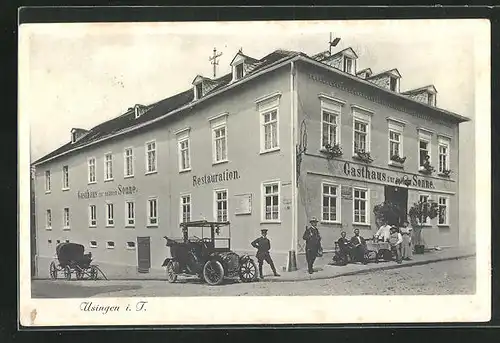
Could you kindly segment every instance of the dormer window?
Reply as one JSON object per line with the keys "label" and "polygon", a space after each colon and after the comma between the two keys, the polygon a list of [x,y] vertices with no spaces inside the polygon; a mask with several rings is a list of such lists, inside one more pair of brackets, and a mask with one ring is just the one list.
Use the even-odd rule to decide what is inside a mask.
{"label": "dormer window", "polygon": [[232,68],[232,83],[241,79],[245,76],[245,67],[252,64],[257,62],[257,60],[243,54],[241,50],[239,50],[233,59],[230,64]]}
{"label": "dormer window", "polygon": [[77,128],[73,128],[71,131],[71,143],[75,143],[76,142],[88,132],[88,131],[83,129]]}
{"label": "dormer window", "polygon": [[141,105],[137,104],[134,107],[134,111],[135,117],[136,119],[140,117],[141,115],[145,113],[145,107]]}
{"label": "dormer window", "polygon": [[398,79],[394,77],[390,77],[390,90],[396,92],[398,91]]}
{"label": "dormer window", "polygon": [[433,106],[437,105],[436,104],[436,98],[435,94],[431,93],[428,93],[428,105]]}
{"label": "dormer window", "polygon": [[243,78],[244,74],[244,65],[242,62],[234,67],[235,69],[235,80],[239,80],[239,79]]}
{"label": "dormer window", "polygon": [[353,59],[346,56],[344,58],[344,69],[343,67],[344,72],[351,74],[354,74],[353,70],[354,64],[354,63]]}
{"label": "dormer window", "polygon": [[76,142],[77,138],[78,137],[76,132],[74,130],[72,133],[72,137],[71,142],[74,143]]}
{"label": "dormer window", "polygon": [[195,85],[195,99],[200,99],[202,96],[202,83],[198,83],[200,84]]}

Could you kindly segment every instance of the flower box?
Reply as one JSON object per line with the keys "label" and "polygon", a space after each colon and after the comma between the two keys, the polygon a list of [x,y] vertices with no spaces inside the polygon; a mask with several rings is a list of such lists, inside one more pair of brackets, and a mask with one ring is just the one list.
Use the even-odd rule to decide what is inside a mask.
{"label": "flower box", "polygon": [[358,150],[359,151],[356,151],[354,156],[353,157],[353,158],[361,161],[366,163],[370,163],[373,162],[373,158],[371,156],[369,152],[362,151]]}
{"label": "flower box", "polygon": [[326,144],[321,151],[322,153],[326,155],[328,159],[329,159],[342,156],[343,153],[341,148],[339,144],[329,145],[331,144]]}
{"label": "flower box", "polygon": [[450,177],[450,174],[453,172],[450,170],[444,170],[438,174],[438,176],[445,177]]}
{"label": "flower box", "polygon": [[419,172],[423,174],[429,175],[433,173],[435,169],[434,168],[434,167],[429,164],[425,164],[425,165],[419,167]]}

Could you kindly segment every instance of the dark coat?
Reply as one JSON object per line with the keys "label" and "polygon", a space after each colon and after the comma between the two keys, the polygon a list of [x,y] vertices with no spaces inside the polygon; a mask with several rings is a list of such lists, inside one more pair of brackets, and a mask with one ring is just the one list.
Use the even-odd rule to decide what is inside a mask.
{"label": "dark coat", "polygon": [[349,249],[350,245],[350,241],[346,238],[340,237],[337,242],[339,247],[341,250],[345,250]]}
{"label": "dark coat", "polygon": [[[350,241],[353,246],[355,246],[359,244],[358,238],[355,236],[353,236]],[[361,241],[361,245],[365,246],[366,244],[366,242],[364,238],[360,236],[358,236]]]}
{"label": "dark coat", "polygon": [[321,237],[317,228],[310,226],[305,228],[306,229],[303,235],[303,238],[306,242],[306,249],[315,250],[319,249],[321,246]]}
{"label": "dark coat", "polygon": [[271,245],[270,240],[266,237],[258,237],[258,238],[254,240],[251,244],[254,248],[256,248],[258,253],[267,253],[271,249]]}

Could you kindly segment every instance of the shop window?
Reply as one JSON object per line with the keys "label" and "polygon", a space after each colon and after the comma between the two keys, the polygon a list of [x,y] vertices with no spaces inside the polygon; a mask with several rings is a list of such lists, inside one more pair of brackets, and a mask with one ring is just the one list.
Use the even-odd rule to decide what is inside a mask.
{"label": "shop window", "polygon": [[270,182],[263,184],[263,205],[264,203],[263,212],[263,221],[280,221],[280,187],[279,182]]}
{"label": "shop window", "polygon": [[369,203],[368,190],[359,188],[353,188],[353,201],[354,199],[353,206],[353,224],[369,224]]}
{"label": "shop window", "polygon": [[438,200],[438,225],[444,225],[442,226],[448,225],[448,217],[449,219],[448,210],[448,198],[446,197],[441,196]]}
{"label": "shop window", "polygon": [[215,193],[215,215],[216,221],[221,222],[227,221],[228,219],[228,207],[227,190],[216,190]]}
{"label": "shop window", "polygon": [[191,220],[191,196],[189,195],[182,195],[180,198],[180,206],[181,216],[182,222],[190,222]]}
{"label": "shop window", "polygon": [[331,184],[323,183],[322,186],[322,222],[340,222],[340,211],[339,190],[339,186]]}

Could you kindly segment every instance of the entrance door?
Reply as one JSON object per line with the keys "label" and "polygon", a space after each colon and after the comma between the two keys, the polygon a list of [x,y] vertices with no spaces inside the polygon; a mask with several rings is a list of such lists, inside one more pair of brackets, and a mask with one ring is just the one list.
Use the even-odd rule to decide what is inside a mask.
{"label": "entrance door", "polygon": [[137,246],[138,268],[138,272],[141,273],[148,273],[151,266],[150,240],[150,237],[137,237]]}
{"label": "entrance door", "polygon": [[389,186],[385,186],[384,193],[385,197],[385,201],[394,204],[397,208],[397,212],[393,215],[388,217],[388,224],[393,225],[402,226],[403,221],[407,219],[408,188]]}

